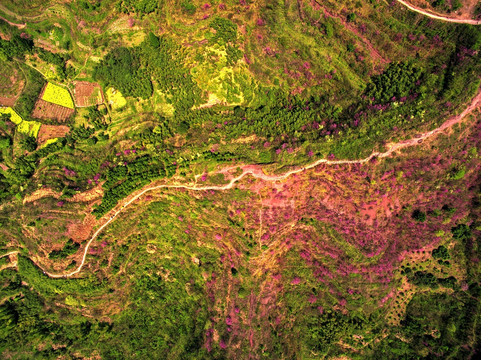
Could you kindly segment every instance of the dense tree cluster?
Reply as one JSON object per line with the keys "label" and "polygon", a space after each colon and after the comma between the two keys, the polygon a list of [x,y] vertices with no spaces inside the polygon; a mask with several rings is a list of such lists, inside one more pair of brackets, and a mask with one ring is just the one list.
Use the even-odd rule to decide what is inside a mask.
{"label": "dense tree cluster", "polygon": [[152,94],[153,89],[152,84],[145,70],[141,68],[140,60],[134,49],[122,47],[113,50],[97,65],[94,71],[94,78],[103,82],[105,86],[112,86],[120,91],[125,96],[139,97],[145,99],[149,98]]}
{"label": "dense tree cluster", "polygon": [[118,165],[108,170],[107,175],[107,180],[104,184],[105,192],[102,199],[102,203],[95,208],[94,214],[99,218],[110,210],[122,199],[134,191],[146,185],[152,180],[164,177],[172,177],[176,170],[176,166],[171,163],[173,160],[166,157],[155,157],[146,156],[140,157],[125,165]]}
{"label": "dense tree cluster", "polygon": [[440,357],[445,358],[466,359],[471,358],[473,350],[466,343],[476,327],[477,317],[472,315],[479,311],[479,301],[471,294],[465,294],[461,292],[450,294],[428,293],[422,292],[415,295],[407,307],[405,319],[401,321],[401,330],[402,340],[391,338],[384,342],[386,353],[391,354],[391,358],[403,359]]}
{"label": "dense tree cluster", "polygon": [[386,103],[386,102],[398,100],[409,95],[412,90],[416,87],[417,83],[422,78],[422,71],[412,64],[404,62],[399,63],[391,63],[383,73],[379,75],[373,76],[365,91],[365,95],[372,101],[378,103]]}
{"label": "dense tree cluster", "polygon": [[54,153],[63,148],[66,142],[65,140],[61,140],[43,147],[28,155],[21,155],[15,159],[15,166],[4,172],[4,176],[3,183],[8,184],[9,188],[8,195],[14,195],[13,191],[17,188],[12,185],[26,185],[29,179],[34,173],[39,160],[45,157],[49,154]]}
{"label": "dense tree cluster", "polygon": [[[31,261],[19,255],[18,264],[19,270],[5,269],[0,274],[2,299],[5,299],[0,306],[0,320],[2,324],[0,331],[0,352],[8,351],[14,358],[20,351],[27,352],[32,356],[47,359],[62,357],[71,352],[91,354],[94,347],[104,359],[128,359],[133,357],[162,359],[179,356],[183,359],[202,359],[207,357],[203,342],[207,314],[205,300],[197,290],[193,293],[163,280],[159,275],[150,275],[150,269],[146,268],[135,282],[128,308],[108,323],[94,319],[86,319],[79,315],[73,315],[68,318],[59,317],[51,318],[51,311],[44,311],[47,304],[46,299],[55,299],[57,304],[65,303],[69,306],[82,304],[82,295],[94,296],[108,290],[105,284],[92,277],[77,279],[52,279],[43,274]],[[67,344],[59,347],[54,344]]]}
{"label": "dense tree cluster", "polygon": [[233,43],[237,38],[237,25],[230,20],[225,18],[217,17],[210,22],[210,27],[216,31],[214,38],[217,42],[224,44],[229,43]]}
{"label": "dense tree cluster", "polygon": [[68,54],[63,54],[53,53],[47,50],[40,48],[36,48],[36,52],[40,59],[51,64],[55,65],[56,72],[60,79],[65,79],[67,76],[66,61],[70,58]]}
{"label": "dense tree cluster", "polygon": [[162,92],[169,95],[170,100],[176,111],[186,111],[191,109],[200,99],[201,91],[192,78],[189,69],[185,67],[183,63],[184,57],[180,46],[165,36],[159,38],[150,32],[147,38],[136,50],[142,65],[153,80]]}
{"label": "dense tree cluster", "polygon": [[21,143],[22,147],[29,152],[31,152],[35,151],[37,147],[37,143],[35,137],[30,136],[26,136],[22,139]]}
{"label": "dense tree cluster", "polygon": [[450,257],[448,249],[444,246],[440,246],[432,250],[432,254],[433,258],[438,259],[446,260],[450,259]]}
{"label": "dense tree cluster", "polygon": [[121,91],[124,96],[140,97],[146,99],[152,95],[152,80],[165,93],[170,95],[169,98],[176,110],[188,110],[199,100],[201,92],[193,80],[188,69],[183,66],[180,47],[171,40],[164,37],[159,38],[151,33],[140,46],[133,48],[127,48],[123,47],[112,50],[100,64],[95,68],[94,77],[100,80],[107,86],[112,86]]}
{"label": "dense tree cluster", "polygon": [[119,12],[128,14],[131,13],[148,14],[153,12],[160,7],[160,0],[119,0],[116,4],[116,10]]}
{"label": "dense tree cluster", "polygon": [[347,316],[339,312],[329,310],[321,314],[307,318],[305,326],[306,330],[306,338],[305,343],[311,351],[318,352],[325,352],[331,344],[337,342],[341,336],[345,335],[355,329],[361,328],[363,321],[359,318]]}
{"label": "dense tree cluster", "polygon": [[29,67],[24,67],[24,73],[26,74],[28,86],[24,90],[15,104],[15,109],[24,119],[29,118],[32,111],[34,107],[42,89],[46,82],[45,78],[37,71]]}
{"label": "dense tree cluster", "polygon": [[21,36],[18,34],[13,34],[10,40],[0,39],[0,59],[8,59],[10,60],[14,58],[23,58],[25,54],[31,53],[34,48],[34,44],[32,40]]}

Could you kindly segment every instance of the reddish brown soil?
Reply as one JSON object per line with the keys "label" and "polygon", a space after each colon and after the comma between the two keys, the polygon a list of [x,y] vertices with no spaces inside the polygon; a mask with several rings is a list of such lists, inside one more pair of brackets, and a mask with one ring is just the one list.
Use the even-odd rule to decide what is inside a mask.
{"label": "reddish brown soil", "polygon": [[[101,90],[100,86],[97,84],[84,81],[78,81],[74,83],[74,87],[73,92],[75,104],[78,107],[86,107],[101,104],[104,100]],[[96,88],[100,93],[101,97],[100,101],[97,95]]]}
{"label": "reddish brown soil", "polygon": [[4,97],[0,96],[0,105],[3,106],[13,106],[15,104],[16,98],[12,97]]}
{"label": "reddish brown soil", "polygon": [[65,122],[74,114],[74,109],[72,109],[55,104],[42,100],[43,95],[46,87],[46,84],[41,92],[35,105],[35,107],[32,113],[32,117],[40,119],[44,119],[57,120],[57,122]]}
{"label": "reddish brown soil", "polygon": [[95,225],[96,221],[94,215],[88,214],[84,219],[82,223],[73,223],[68,226],[68,235],[73,241],[77,242],[81,242],[88,239],[94,225]]}
{"label": "reddish brown soil", "polygon": [[63,125],[50,125],[42,124],[38,134],[38,138],[37,140],[39,144],[44,144],[47,140],[60,137],[64,137],[69,131],[71,129],[67,126]]}
{"label": "reddish brown soil", "polygon": [[[0,86],[0,106],[13,106],[20,95],[24,87],[24,80],[20,79],[16,70],[14,70],[14,74],[0,74],[0,77],[5,77],[5,78],[9,77],[9,80],[6,85]],[[13,94],[12,87],[15,87],[16,91]]]}
{"label": "reddish brown soil", "polygon": [[43,100],[39,98],[36,104],[32,114],[33,118],[44,119],[51,119],[56,120],[61,123],[65,122],[74,114],[74,109],[72,109],[51,103]]}

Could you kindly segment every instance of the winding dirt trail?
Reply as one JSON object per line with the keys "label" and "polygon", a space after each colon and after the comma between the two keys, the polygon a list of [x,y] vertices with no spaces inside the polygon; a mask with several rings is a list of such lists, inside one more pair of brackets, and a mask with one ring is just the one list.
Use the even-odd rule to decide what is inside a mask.
{"label": "winding dirt trail", "polygon": [[1,255],[0,254],[0,258],[1,258],[12,255],[17,254],[20,252],[18,251],[11,251],[5,254]]}
{"label": "winding dirt trail", "polygon": [[447,22],[467,24],[474,25],[481,25],[481,20],[467,19],[460,19],[448,17],[442,15],[429,10],[424,10],[414,6],[403,0],[397,0],[397,1],[411,10],[431,18]]}
{"label": "winding dirt trail", "polygon": [[92,243],[103,230],[124,210],[143,195],[148,192],[161,189],[183,189],[195,191],[204,191],[208,190],[221,191],[228,190],[234,187],[235,184],[248,175],[264,181],[281,181],[296,173],[300,173],[313,168],[321,164],[335,165],[350,164],[361,164],[369,162],[372,158],[384,158],[403,148],[418,145],[426,139],[435,135],[459,123],[473,111],[481,105],[481,89],[479,89],[477,94],[465,110],[460,114],[452,117],[437,128],[410,139],[388,145],[388,150],[385,152],[374,152],[369,156],[363,159],[357,160],[334,160],[320,159],[308,165],[291,170],[283,174],[277,175],[268,175],[264,173],[262,167],[255,165],[245,165],[240,167],[244,172],[231,180],[228,184],[207,186],[175,185],[164,184],[146,188],[122,204],[117,206],[118,210],[112,212],[106,222],[97,229],[90,239],[85,247],[81,263],[76,270],[65,274],[54,274],[43,270],[44,273],[50,277],[55,278],[70,277],[80,272],[84,266],[89,248]]}
{"label": "winding dirt trail", "polygon": [[10,25],[19,28],[17,29],[22,29],[26,27],[26,23],[20,24],[14,23],[8,20],[1,16],[0,15],[0,19],[6,22]]}
{"label": "winding dirt trail", "polygon": [[381,64],[386,64],[391,63],[389,59],[383,57],[379,51],[372,45],[371,41],[362,34],[360,32],[356,27],[347,22],[344,18],[329,11],[323,5],[320,1],[314,0],[317,4],[319,6],[323,9],[325,15],[329,17],[338,19],[344,27],[355,35],[366,48],[374,59],[378,60]]}

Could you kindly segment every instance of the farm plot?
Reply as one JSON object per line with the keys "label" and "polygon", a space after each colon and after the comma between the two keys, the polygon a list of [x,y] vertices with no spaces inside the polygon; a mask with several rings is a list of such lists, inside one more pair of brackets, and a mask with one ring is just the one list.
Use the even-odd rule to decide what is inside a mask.
{"label": "farm plot", "polygon": [[48,102],[41,99],[38,99],[32,114],[33,117],[40,119],[49,119],[56,120],[59,122],[64,122],[74,113],[74,109],[69,108],[54,104],[55,103]]}
{"label": "farm plot", "polygon": [[0,114],[5,114],[10,115],[10,121],[17,125],[21,123],[24,120],[10,107],[0,107]]}
{"label": "farm plot", "polygon": [[78,81],[74,83],[74,88],[73,92],[75,104],[78,107],[87,107],[101,104],[104,101],[101,89],[99,85],[95,83],[92,83],[84,81]]}
{"label": "farm plot", "polygon": [[36,121],[29,121],[23,120],[17,127],[17,131],[21,133],[28,134],[26,135],[31,136],[37,138],[41,125],[42,124]]}
{"label": "farm plot", "polygon": [[10,114],[10,121],[17,125],[16,130],[21,133],[37,138],[41,125],[41,123],[34,121],[29,121],[23,120],[12,108],[8,107],[6,108],[0,108],[0,114]]}
{"label": "farm plot", "polygon": [[49,82],[45,87],[42,94],[41,99],[48,102],[61,106],[71,109],[74,109],[74,104],[71,96],[68,90],[62,87]]}
{"label": "farm plot", "polygon": [[75,111],[72,99],[68,90],[51,83],[48,83],[43,89],[35,105],[32,115],[34,118],[57,120],[57,122],[65,122]]}
{"label": "farm plot", "polygon": [[0,60],[0,105],[7,106],[13,106],[15,102],[19,96],[24,86],[25,82],[23,77],[19,71],[11,64]]}
{"label": "farm plot", "polygon": [[38,136],[37,142],[41,145],[48,142],[50,140],[55,139],[61,137],[65,137],[65,135],[69,132],[70,128],[68,126],[62,125],[49,125],[43,124],[40,129]]}
{"label": "farm plot", "polygon": [[119,90],[116,90],[112,88],[108,88],[106,92],[106,95],[108,103],[114,110],[123,108],[126,104],[127,102]]}

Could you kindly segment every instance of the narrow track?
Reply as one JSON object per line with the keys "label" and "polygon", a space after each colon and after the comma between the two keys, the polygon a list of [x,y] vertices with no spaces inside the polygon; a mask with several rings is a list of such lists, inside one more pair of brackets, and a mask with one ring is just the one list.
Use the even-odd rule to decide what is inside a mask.
{"label": "narrow track", "polygon": [[481,105],[481,88],[466,109],[460,114],[449,119],[439,127],[433,130],[424,133],[411,139],[391,144],[386,152],[374,152],[369,156],[363,159],[357,160],[334,160],[320,159],[308,165],[291,170],[283,174],[277,175],[268,175],[263,173],[262,168],[256,165],[246,165],[239,167],[243,170],[242,174],[232,179],[228,184],[207,186],[173,185],[166,184],[149,187],[146,188],[124,203],[119,206],[118,210],[113,212],[105,223],[97,229],[90,239],[85,247],[81,263],[76,270],[65,274],[55,274],[42,270],[47,276],[54,278],[65,278],[70,277],[80,272],[84,266],[90,245],[105,228],[122,212],[135,201],[148,192],[161,189],[184,189],[194,191],[204,191],[208,190],[221,191],[228,190],[234,187],[235,184],[248,175],[261,180],[271,182],[280,181],[285,179],[294,174],[303,172],[322,164],[332,165],[353,164],[361,164],[366,163],[375,158],[384,158],[403,148],[418,145],[426,139],[435,135],[462,121],[464,118]]}
{"label": "narrow track", "polygon": [[440,14],[437,14],[433,12],[428,10],[424,10],[414,6],[403,0],[397,0],[397,1],[411,10],[431,18],[447,22],[475,25],[481,25],[481,20],[467,19],[458,19],[444,16]]}

